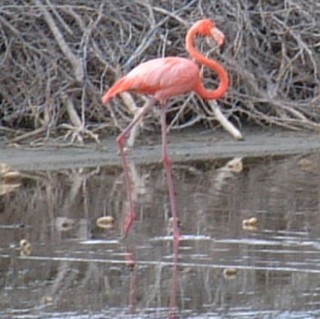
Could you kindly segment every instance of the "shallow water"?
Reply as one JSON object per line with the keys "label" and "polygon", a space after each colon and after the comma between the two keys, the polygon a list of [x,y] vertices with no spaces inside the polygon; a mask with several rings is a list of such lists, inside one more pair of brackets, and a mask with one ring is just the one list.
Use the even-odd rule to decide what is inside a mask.
{"label": "shallow water", "polygon": [[[137,202],[137,219],[128,237],[122,241],[122,226],[128,207],[121,169],[102,167],[42,172],[26,172],[17,180],[3,181],[0,201],[0,318],[287,318],[320,318],[320,290],[319,285],[320,263],[320,210],[320,155],[315,155],[280,158],[243,159],[243,170],[234,173],[225,167],[227,160],[174,164],[174,176],[182,237],[179,246],[174,248],[169,224],[170,216],[165,176],[162,166],[136,166],[134,171],[134,196]],[[111,215],[115,222],[109,230],[97,227],[97,218]],[[3,192],[3,184],[17,185]],[[257,224],[243,221],[255,217]]]}

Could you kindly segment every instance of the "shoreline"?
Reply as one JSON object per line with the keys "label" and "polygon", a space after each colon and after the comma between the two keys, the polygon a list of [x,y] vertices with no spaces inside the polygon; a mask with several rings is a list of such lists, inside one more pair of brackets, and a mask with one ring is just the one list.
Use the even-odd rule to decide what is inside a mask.
{"label": "shoreline", "polygon": [[[320,135],[314,132],[296,132],[283,130],[259,129],[255,128],[243,132],[245,139],[241,141],[235,140],[227,133],[221,129],[215,131],[194,129],[184,130],[177,132],[169,132],[168,137],[170,154],[174,162],[180,162],[222,159],[228,159],[234,157],[263,157],[305,154],[320,152]],[[102,140],[102,149],[98,149],[97,144],[89,143],[82,147],[76,146],[69,146],[55,147],[47,145],[38,148],[5,146],[4,142],[0,144],[0,162],[8,163],[13,169],[28,171],[53,170],[84,167],[105,166],[121,166],[115,139],[113,137]],[[138,139],[137,144],[131,152],[130,156],[136,164],[148,165],[161,163],[161,141],[160,134],[146,137],[142,133],[142,137]]]}

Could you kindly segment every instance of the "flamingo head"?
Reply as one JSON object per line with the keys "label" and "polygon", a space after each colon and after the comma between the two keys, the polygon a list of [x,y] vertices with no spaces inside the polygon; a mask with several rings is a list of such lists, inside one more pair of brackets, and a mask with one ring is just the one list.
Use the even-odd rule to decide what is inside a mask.
{"label": "flamingo head", "polygon": [[224,42],[224,39],[225,37],[222,31],[217,28],[212,20],[208,19],[205,19],[198,21],[194,26],[199,34],[203,35],[204,36],[211,36],[217,43],[220,47]]}

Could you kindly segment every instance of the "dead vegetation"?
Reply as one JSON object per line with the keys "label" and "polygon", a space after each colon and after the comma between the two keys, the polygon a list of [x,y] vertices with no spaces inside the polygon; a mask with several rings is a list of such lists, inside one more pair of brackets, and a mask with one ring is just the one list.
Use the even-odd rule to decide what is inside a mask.
{"label": "dead vegetation", "polygon": [[[69,3],[57,0],[11,0],[2,2],[0,10],[0,131],[12,142],[26,142],[34,144],[65,139],[72,142],[83,142],[83,138],[92,138],[98,142],[98,136],[123,128],[137,112],[136,107],[145,104],[145,97],[127,95],[114,99],[107,108],[101,105],[100,99],[104,91],[120,76],[136,65],[151,58],[170,55],[187,56],[184,46],[185,33],[193,22],[203,17],[212,18],[227,37],[223,49],[217,50],[211,42],[200,40],[198,46],[202,52],[216,58],[226,66],[232,81],[227,96],[218,102],[226,117],[230,119],[239,127],[244,119],[266,125],[283,126],[292,129],[319,129],[320,117],[319,69],[320,65],[320,3],[316,0],[285,0],[277,1],[243,0],[164,1],[146,0],[88,1],[76,0]],[[181,128],[201,122],[209,126],[217,125],[212,107],[193,94],[172,99],[168,117],[170,128]],[[154,111],[145,121],[145,130],[158,125],[158,117]],[[216,80],[211,71],[205,69],[204,74],[206,86],[216,86]]]}

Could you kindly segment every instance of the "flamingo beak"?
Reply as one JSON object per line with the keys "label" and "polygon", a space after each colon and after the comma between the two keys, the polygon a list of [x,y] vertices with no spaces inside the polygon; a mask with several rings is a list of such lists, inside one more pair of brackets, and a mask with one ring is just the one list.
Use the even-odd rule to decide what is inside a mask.
{"label": "flamingo beak", "polygon": [[222,31],[220,30],[216,27],[214,27],[211,31],[212,36],[219,46],[221,46],[224,42],[225,37]]}

